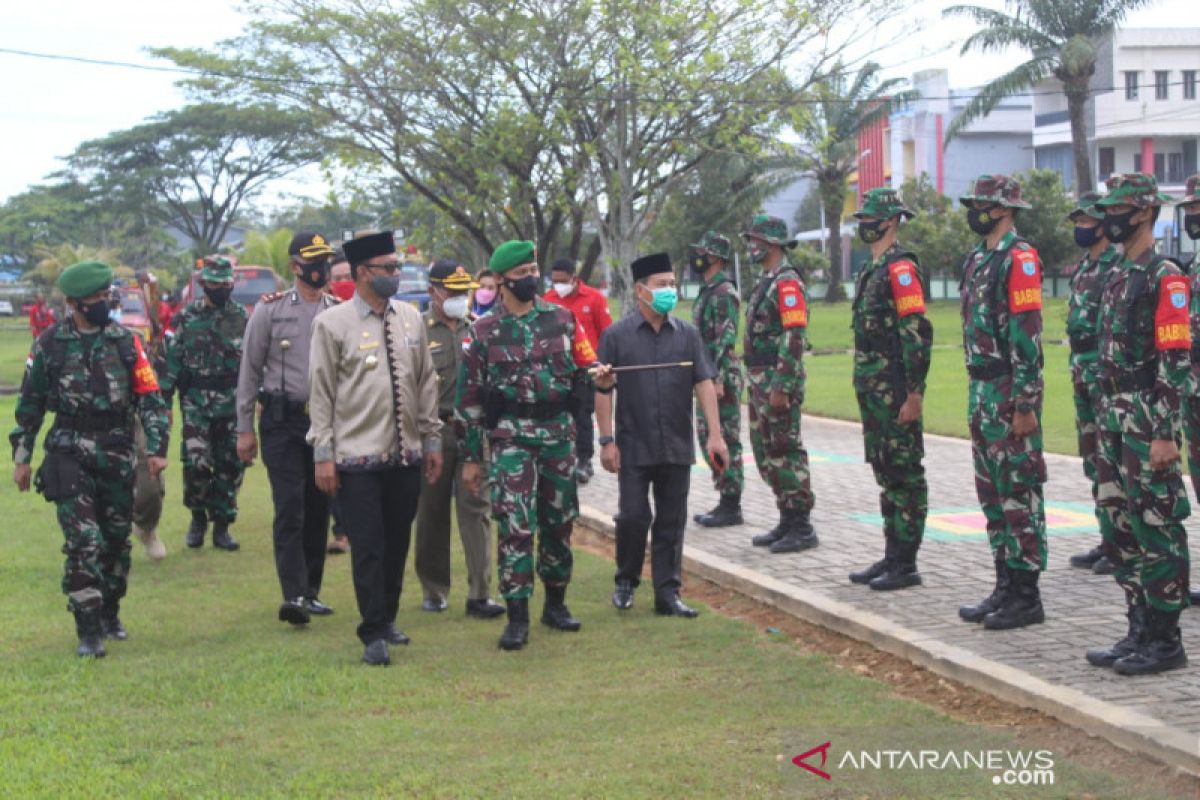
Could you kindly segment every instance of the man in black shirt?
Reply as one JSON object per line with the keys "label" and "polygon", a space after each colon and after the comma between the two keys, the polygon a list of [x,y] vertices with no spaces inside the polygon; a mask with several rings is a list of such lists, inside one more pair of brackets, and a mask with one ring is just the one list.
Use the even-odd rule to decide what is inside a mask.
{"label": "man in black shirt", "polygon": [[[606,330],[600,340],[596,386],[596,417],[603,468],[618,473],[619,507],[616,517],[616,588],[611,601],[620,610],[630,609],[642,570],[648,531],[652,531],[652,567],[656,614],[694,618],[698,613],[680,600],[682,546],[691,469],[696,460],[691,396],[694,390],[710,432],[706,449],[714,465],[728,464],[728,451],[721,435],[713,379],[717,373],[696,327],[669,315],[677,300],[676,281],[667,253],[660,253],[641,258],[631,264],[640,313],[628,315]],[[616,438],[612,437],[612,390],[618,387]],[[610,368],[662,365],[656,368],[621,373],[618,381]],[[655,502],[653,513],[648,499],[652,488]]]}

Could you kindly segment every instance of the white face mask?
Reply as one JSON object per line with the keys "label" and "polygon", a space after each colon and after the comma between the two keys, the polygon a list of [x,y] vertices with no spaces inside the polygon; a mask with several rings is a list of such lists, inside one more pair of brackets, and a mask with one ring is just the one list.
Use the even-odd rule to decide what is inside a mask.
{"label": "white face mask", "polygon": [[553,287],[560,297],[565,297],[571,294],[574,290],[574,284],[570,282],[565,283],[554,283]]}
{"label": "white face mask", "polygon": [[443,302],[442,307],[443,314],[452,319],[462,319],[466,317],[468,310],[468,299],[466,295],[457,295],[446,298]]}

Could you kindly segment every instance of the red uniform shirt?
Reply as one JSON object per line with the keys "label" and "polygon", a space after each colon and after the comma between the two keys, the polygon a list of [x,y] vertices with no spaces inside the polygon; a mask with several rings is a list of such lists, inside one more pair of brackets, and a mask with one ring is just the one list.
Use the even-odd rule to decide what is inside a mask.
{"label": "red uniform shirt", "polygon": [[36,338],[56,321],[54,311],[46,304],[36,304],[30,309],[29,316],[30,327],[33,337]]}
{"label": "red uniform shirt", "polygon": [[568,308],[572,311],[578,323],[583,330],[593,350],[598,350],[600,336],[612,323],[607,299],[601,292],[581,282],[571,294],[564,299],[552,288],[542,298],[548,302]]}

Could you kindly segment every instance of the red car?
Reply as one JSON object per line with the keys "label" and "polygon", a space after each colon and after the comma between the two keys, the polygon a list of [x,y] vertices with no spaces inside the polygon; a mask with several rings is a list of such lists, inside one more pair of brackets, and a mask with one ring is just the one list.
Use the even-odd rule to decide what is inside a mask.
{"label": "red car", "polygon": [[144,295],[140,288],[132,287],[122,287],[113,290],[114,295],[120,299],[120,324],[124,327],[141,334],[143,341],[150,343],[153,338],[153,329]]}
{"label": "red car", "polygon": [[[281,278],[269,267],[247,266],[235,264],[233,268],[234,272],[234,286],[231,299],[244,305],[248,313],[252,312],[253,308],[264,295],[282,290],[285,286]],[[193,273],[188,283],[182,289],[180,307],[186,306],[203,295],[203,289],[200,284],[200,271],[198,267]]]}

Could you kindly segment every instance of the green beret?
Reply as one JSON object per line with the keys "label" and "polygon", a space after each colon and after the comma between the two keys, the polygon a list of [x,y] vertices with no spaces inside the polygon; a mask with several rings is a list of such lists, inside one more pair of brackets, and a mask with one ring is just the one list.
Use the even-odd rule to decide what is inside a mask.
{"label": "green beret", "polygon": [[74,264],[63,270],[57,281],[57,288],[69,299],[79,299],[87,297],[111,286],[114,274],[112,269],[107,265],[98,261],[85,261]]}
{"label": "green beret", "polygon": [[231,261],[223,257],[211,257],[205,259],[203,268],[200,277],[202,281],[219,282],[232,282],[234,278]]}
{"label": "green beret", "polygon": [[513,240],[501,244],[493,253],[489,262],[489,268],[498,273],[502,274],[518,266],[531,262],[535,260],[535,247],[533,241]]}

